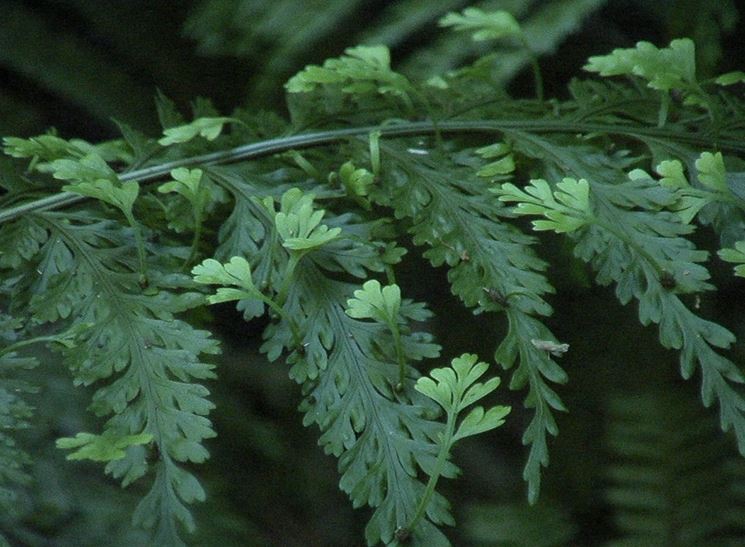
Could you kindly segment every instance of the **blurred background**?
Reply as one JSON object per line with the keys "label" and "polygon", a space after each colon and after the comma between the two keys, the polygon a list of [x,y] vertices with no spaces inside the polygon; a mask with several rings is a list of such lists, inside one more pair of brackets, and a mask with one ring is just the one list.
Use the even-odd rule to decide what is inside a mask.
{"label": "blurred background", "polygon": [[[699,77],[745,67],[744,10],[733,0],[513,0],[474,2],[451,0],[174,0],[166,3],[141,0],[0,0],[0,135],[31,136],[55,127],[61,136],[98,140],[117,137],[115,119],[155,136],[159,132],[154,97],[159,90],[186,113],[197,96],[210,99],[222,113],[237,107],[287,114],[282,83],[308,63],[319,63],[356,44],[386,44],[391,48],[394,68],[416,79],[439,74],[501,47],[500,79],[515,98],[532,96],[532,81],[524,54],[508,44],[472,43],[465,36],[441,31],[436,23],[443,14],[470,6],[508,10],[520,20],[543,68],[547,97],[564,98],[567,81],[579,76],[587,57],[647,40],[661,46],[683,35],[696,41]],[[550,447],[551,459],[538,506],[528,507],[521,472],[525,454],[519,441],[528,415],[521,411],[523,393],[501,393],[516,409],[504,429],[466,443],[454,454],[465,475],[442,486],[454,506],[459,528],[448,532],[455,545],[551,546],[556,545],[745,545],[745,468],[730,439],[719,433],[716,416],[701,407],[696,382],[680,382],[674,353],[659,350],[654,330],[640,328],[633,308],[618,306],[610,290],[592,287],[584,270],[567,259],[557,238],[551,278],[559,292],[551,303],[557,311],[549,325],[560,340],[572,340],[572,350],[563,360],[571,382],[558,390],[571,412],[559,417],[560,436]],[[336,461],[316,447],[317,430],[303,428],[297,408],[300,393],[281,363],[268,364],[258,353],[262,324],[247,324],[227,309],[216,314],[217,334],[225,343],[216,381],[210,385],[217,408],[212,415],[219,437],[207,443],[213,457],[197,471],[208,492],[208,501],[195,507],[200,529],[192,538],[194,545],[362,546],[367,510],[355,511],[337,487]],[[99,466],[68,462],[53,447],[53,439],[96,427],[85,407],[91,393],[73,386],[55,356],[49,355],[35,373],[41,391],[36,400],[35,426],[20,438],[34,458],[33,478],[13,515],[0,515],[0,530],[16,546],[148,545],[147,536],[128,525],[141,489],[136,484],[125,490],[106,478]],[[406,295],[431,302],[439,318],[432,325],[448,356],[469,350],[490,358],[504,326],[475,320],[450,294],[443,271],[433,271],[424,283],[416,253],[401,277]],[[726,269],[713,274],[721,290],[702,304],[702,313],[725,324],[743,339],[743,323],[733,306],[741,289]]]}

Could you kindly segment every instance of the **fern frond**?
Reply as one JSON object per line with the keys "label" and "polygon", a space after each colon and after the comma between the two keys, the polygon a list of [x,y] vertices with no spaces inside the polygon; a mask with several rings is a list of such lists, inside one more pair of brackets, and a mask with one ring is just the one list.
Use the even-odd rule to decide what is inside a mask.
{"label": "fern frond", "polygon": [[[461,66],[476,56],[487,60],[489,79],[492,86],[499,88],[521,71],[530,61],[530,54],[525,48],[515,48],[513,44],[497,45],[490,43],[476,47],[463,44],[463,38],[454,33],[447,33],[436,38],[431,46],[403,60],[400,69],[405,73],[420,74],[424,76],[442,75]],[[605,0],[556,0],[549,2],[522,2],[508,8],[513,16],[518,19],[527,43],[534,54],[543,55],[553,52],[563,40],[577,30],[585,18],[603,6]],[[480,1],[474,5],[483,10],[493,10],[495,5]],[[457,5],[450,9],[461,9],[462,5]],[[487,56],[491,51],[495,54]]]}
{"label": "fern frond", "polygon": [[497,200],[485,198],[491,183],[461,169],[443,170],[444,158],[430,159],[393,146],[384,148],[390,171],[382,178],[383,192],[372,195],[378,202],[392,207],[397,217],[411,219],[414,244],[428,246],[423,255],[435,266],[448,265],[451,290],[475,313],[504,311],[508,320],[508,333],[495,352],[495,360],[507,369],[519,362],[510,382],[511,390],[529,386],[525,405],[536,410],[523,436],[523,443],[531,447],[523,476],[528,482],[529,499],[534,502],[539,494],[541,468],[548,464],[547,437],[558,433],[553,412],[566,409],[549,383],[563,383],[568,380],[566,374],[547,352],[536,347],[530,340],[555,340],[554,336],[538,317],[549,315],[552,311],[544,296],[554,291],[542,273],[546,266],[529,247],[535,240],[520,233],[503,220],[510,216]]}
{"label": "fern frond", "polygon": [[[12,515],[16,508],[17,496],[15,488],[28,482],[29,478],[24,468],[31,462],[29,455],[18,446],[11,433],[30,426],[28,421],[32,414],[32,407],[23,399],[23,394],[32,392],[37,389],[19,376],[19,371],[31,368],[39,364],[35,358],[19,356],[13,348],[19,337],[20,321],[0,312],[0,376],[0,511],[4,514]],[[4,539],[0,533],[0,543]]]}
{"label": "fern frond", "polygon": [[103,434],[114,442],[119,439],[126,451],[111,458],[105,470],[126,485],[143,476],[150,466],[144,446],[125,440],[146,433],[152,440],[148,448],[155,453],[156,481],[134,515],[138,523],[157,528],[156,537],[167,544],[179,544],[176,522],[193,529],[192,517],[184,504],[205,496],[193,475],[180,466],[182,462],[202,463],[208,454],[200,442],[215,435],[206,417],[212,405],[206,398],[207,388],[192,382],[213,377],[210,366],[198,360],[200,354],[217,352],[217,345],[207,334],[175,319],[173,315],[201,302],[201,296],[183,290],[188,287],[184,277],[162,275],[152,272],[150,289],[143,292],[137,272],[137,260],[132,255],[133,236],[131,230],[116,227],[112,222],[86,213],[61,217],[53,212],[24,219],[35,231],[43,230],[48,238],[34,255],[29,251],[20,270],[26,272],[15,284],[14,306],[27,306],[36,321],[67,325],[75,334],[75,347],[63,351],[66,363],[78,383],[85,385],[99,383],[91,408],[98,416],[109,416]]}
{"label": "fern frond", "polygon": [[649,391],[635,394],[616,395],[611,401],[607,434],[608,447],[614,459],[607,472],[609,483],[606,494],[611,506],[619,537],[611,545],[630,545],[672,543],[685,546],[708,544],[724,545],[737,543],[743,534],[742,520],[735,523],[731,516],[743,514],[743,496],[736,491],[742,484],[743,462],[734,455],[724,439],[717,433],[715,421],[678,393]]}
{"label": "fern frond", "polygon": [[[353,216],[330,217],[327,222],[340,234],[338,241],[322,242],[292,267],[293,253],[305,252],[305,248],[287,244],[295,237],[284,231],[285,210],[294,210],[291,189],[282,197],[282,210],[274,214],[269,206],[267,231],[245,242],[249,247],[268,240],[278,255],[276,262],[268,265],[271,290],[282,301],[280,321],[269,326],[265,333],[266,342],[262,349],[273,359],[288,350],[292,377],[302,384],[305,397],[301,407],[306,425],[317,424],[323,432],[320,442],[326,452],[339,457],[340,487],[350,495],[355,506],[368,505],[376,509],[366,531],[367,543],[392,542],[397,529],[405,527],[413,517],[424,492],[424,486],[417,477],[419,471],[432,473],[437,455],[436,440],[442,426],[433,420],[434,408],[412,390],[416,374],[406,363],[438,355],[439,347],[431,343],[428,335],[410,332],[405,326],[408,320],[423,320],[429,315],[422,306],[404,300],[387,323],[364,321],[360,313],[350,311],[347,301],[356,285],[328,276],[341,268],[350,273],[363,276],[369,270],[382,271],[385,264],[376,244],[368,241],[369,227],[355,225]],[[410,534],[423,544],[448,544],[436,525],[452,524],[447,502],[436,494],[423,519]],[[283,276],[292,276],[294,281],[285,296],[279,285],[285,286]],[[450,463],[441,472],[446,476],[453,476],[457,469]],[[398,373],[398,362],[405,364],[403,386]]]}
{"label": "fern frond", "polygon": [[[339,457],[340,487],[351,497],[354,506],[369,505],[376,509],[366,529],[368,545],[391,542],[397,529],[408,526],[424,493],[424,485],[417,477],[418,472],[432,473],[437,455],[436,440],[442,425],[430,419],[436,413],[424,399],[412,393],[414,373],[408,366],[402,395],[398,395],[395,386],[399,383],[396,356],[390,353],[393,342],[384,326],[350,318],[344,311],[346,302],[339,295],[350,294],[354,285],[340,285],[311,267],[304,269],[288,303],[293,316],[299,315],[314,329],[303,338],[308,347],[307,355],[312,355],[325,346],[324,366],[317,379],[306,382],[304,389],[305,399],[301,406],[305,425],[317,424],[323,432],[319,442],[326,452]],[[419,544],[448,544],[436,525],[453,524],[448,502],[437,493],[427,510],[427,517],[411,532]],[[436,356],[439,349],[420,334],[414,333],[401,337],[406,361]],[[450,463],[442,474],[455,477],[456,468]],[[415,317],[422,319],[427,316],[417,309]],[[297,360],[296,369],[303,359],[296,355],[290,361]],[[403,308],[404,313],[416,310]]]}
{"label": "fern frond", "polygon": [[[711,290],[708,271],[700,263],[707,259],[707,253],[696,249],[684,236],[694,230],[690,225],[683,224],[678,216],[659,210],[675,202],[676,196],[648,180],[623,181],[623,167],[627,161],[607,158],[598,164],[591,164],[593,157],[581,153],[581,149],[557,145],[543,138],[514,133],[515,147],[522,147],[527,154],[546,163],[546,172],[557,170],[578,174],[591,183],[592,206],[588,201],[585,211],[577,211],[583,218],[584,228],[577,227],[575,254],[595,267],[599,284],[616,283],[616,295],[621,303],[627,303],[633,298],[639,302],[639,318],[642,324],[658,323],[660,343],[665,347],[679,350],[681,375],[688,380],[698,366],[702,375],[702,400],[707,407],[716,400],[720,407],[720,421],[723,430],[734,429],[740,450],[745,454],[745,397],[736,385],[745,382],[745,376],[733,362],[717,352],[718,348],[727,349],[735,340],[734,335],[723,327],[700,317],[690,310],[682,300],[683,295]],[[499,192],[507,200],[513,200],[511,189],[503,187]],[[550,214],[532,209],[525,209],[526,214]],[[522,196],[513,198],[524,203]]]}
{"label": "fern frond", "polygon": [[467,538],[477,545],[492,546],[508,544],[517,547],[558,547],[571,544],[577,531],[569,516],[561,506],[548,502],[540,502],[534,506],[523,504],[480,504],[467,508],[464,526]]}
{"label": "fern frond", "polygon": [[[477,40],[517,37],[521,49],[499,66],[496,53],[422,83],[393,70],[388,46],[357,46],[322,64],[308,66],[287,82],[290,122],[246,110],[223,116],[206,100],[196,101],[190,121],[163,95],[156,102],[164,135],[154,139],[120,123],[123,139],[94,144],[49,134],[27,139],[5,138],[5,154],[30,161],[24,173],[1,166],[0,266],[7,271],[0,292],[20,321],[2,325],[13,339],[22,321],[29,344],[37,330],[62,343],[62,357],[78,385],[92,386],[94,412],[106,422],[98,433],[74,431],[57,445],[74,451],[67,458],[106,461],[106,471],[127,486],[152,471],[154,482],[135,512],[135,522],[155,530],[155,544],[181,545],[180,529],[195,527],[188,505],[206,495],[190,466],[209,457],[203,441],[215,435],[207,416],[212,408],[204,382],[215,375],[202,356],[218,352],[211,335],[176,317],[203,304],[234,301],[246,321],[268,315],[261,348],[271,362],[285,357],[291,379],[301,386],[303,423],[318,425],[323,451],[338,458],[340,486],[356,507],[370,507],[366,543],[448,545],[440,526],[454,524],[446,498],[435,491],[439,478],[458,474],[450,453],[455,441],[500,426],[506,407],[475,408],[460,416],[465,407],[495,389],[499,379],[477,382],[487,365],[467,353],[422,379],[413,363],[437,357],[441,348],[416,326],[431,317],[425,305],[402,298],[395,271],[406,252],[395,239],[406,232],[433,267],[445,266],[452,292],[483,321],[506,323],[504,339],[495,342],[494,360],[512,372],[510,388],[527,390],[524,406],[533,410],[521,438],[529,453],[523,472],[530,502],[537,501],[550,438],[558,433],[556,412],[566,410],[556,387],[569,379],[557,361],[571,348],[547,327],[553,288],[546,275],[548,265],[534,249],[539,239],[522,231],[522,216],[531,215],[535,231],[554,231],[571,242],[575,255],[594,269],[598,285],[612,285],[621,304],[636,300],[641,324],[657,324],[661,346],[678,351],[682,376],[701,371],[703,404],[719,403],[721,429],[732,430],[745,455],[745,374],[722,352],[736,341],[729,330],[698,315],[700,298],[713,289],[705,264],[708,254],[690,242],[697,223],[712,226],[729,249],[722,257],[743,263],[743,124],[729,119],[745,114],[745,103],[717,83],[696,80],[693,44],[684,38],[663,49],[649,44],[591,59],[589,70],[643,80],[622,83],[574,82],[571,101],[544,100],[536,53],[554,47],[600,0],[559,0],[513,15],[489,14],[476,6],[446,17],[442,24],[475,32]],[[3,362],[15,349],[0,349],[0,418],[19,428],[28,409],[5,385],[23,362]],[[507,71],[532,63],[538,100],[512,101],[499,89]],[[299,18],[282,49],[284,56],[264,70],[300,56],[307,30]],[[658,538],[643,516],[630,515],[632,535]],[[719,532],[703,525],[685,530],[687,541],[702,541]],[[10,443],[0,457],[22,463],[24,457]],[[632,501],[660,508],[659,495]],[[741,74],[721,77],[718,83],[740,85]],[[196,284],[218,286],[209,297],[196,290]],[[443,55],[444,65],[475,50]],[[269,3],[257,3],[254,14],[271,14]],[[349,14],[359,3],[331,3]],[[731,513],[715,524],[736,528]],[[698,493],[701,479],[692,472],[689,486]],[[0,488],[19,477],[0,474]],[[240,6],[229,1],[218,19]],[[627,491],[613,492],[621,507]],[[450,4],[438,1],[428,16]],[[638,447],[632,434],[625,448]]]}

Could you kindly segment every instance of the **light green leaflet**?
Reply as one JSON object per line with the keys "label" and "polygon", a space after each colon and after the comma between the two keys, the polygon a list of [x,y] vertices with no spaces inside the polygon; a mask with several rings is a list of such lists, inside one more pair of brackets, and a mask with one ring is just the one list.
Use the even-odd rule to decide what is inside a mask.
{"label": "light green leaflet", "polygon": [[461,14],[449,13],[438,22],[440,27],[452,27],[457,31],[471,31],[473,40],[478,41],[497,39],[522,33],[519,23],[509,12],[502,10],[491,12],[485,12],[477,8],[466,8]]}
{"label": "light green leaflet", "polygon": [[338,176],[349,195],[359,197],[368,195],[370,186],[374,183],[375,178],[373,174],[366,169],[362,168],[357,168],[353,162],[347,161],[340,167]]}
{"label": "light green leaflet", "polygon": [[164,137],[158,140],[158,143],[163,146],[188,142],[198,136],[200,136],[210,141],[215,140],[221,133],[225,124],[237,120],[227,117],[204,117],[195,119],[191,123],[164,129]]}
{"label": "light green leaflet", "polygon": [[139,193],[139,184],[135,181],[120,182],[116,174],[102,157],[96,153],[90,153],[79,160],[63,159],[54,160],[51,164],[54,178],[69,181],[73,184],[64,185],[64,190],[95,198],[114,206],[121,210],[127,218],[131,218],[133,205]]}
{"label": "light green leaflet", "polygon": [[665,91],[673,89],[688,89],[696,85],[695,68],[695,45],[690,39],[678,39],[672,41],[668,48],[658,48],[649,42],[643,41],[637,43],[635,48],[618,48],[608,55],[590,57],[584,69],[591,72],[597,72],[602,76],[629,75],[638,76],[648,81],[649,88]]}
{"label": "light green leaflet", "polygon": [[[280,204],[280,211],[275,213],[275,223],[277,230],[283,241],[283,246],[291,251],[305,252],[322,246],[338,237],[341,232],[340,228],[332,228],[320,223],[324,215],[324,210],[315,210],[313,204],[314,199],[312,195],[306,194],[294,187],[283,194]],[[269,198],[263,202],[270,211],[274,212],[273,201]]]}
{"label": "light green leaflet", "polygon": [[401,298],[400,288],[396,285],[389,285],[381,288],[380,282],[376,280],[369,280],[364,284],[362,289],[356,290],[353,298],[348,300],[346,314],[355,319],[368,318],[390,325],[398,321]]}
{"label": "light green leaflet", "polygon": [[735,243],[735,248],[723,249],[718,252],[719,255],[722,260],[736,264],[735,269],[734,267],[735,274],[741,277],[745,277],[745,241],[740,241]]}
{"label": "light green leaflet", "polygon": [[589,196],[589,183],[583,179],[564,178],[561,182],[556,184],[557,190],[553,191],[548,183],[541,179],[533,179],[524,191],[509,182],[493,190],[499,197],[500,201],[509,202],[519,202],[514,210],[517,214],[526,215],[543,215],[548,220],[539,220],[531,221],[535,230],[552,230],[558,233],[571,232],[576,230],[587,224],[591,216]]}
{"label": "light green leaflet", "polygon": [[[500,379],[496,376],[484,382],[477,382],[489,368],[485,362],[478,362],[478,357],[473,354],[464,354],[452,360],[451,367],[433,369],[428,377],[421,377],[414,388],[437,402],[448,413],[448,418],[458,416],[469,406],[480,400],[495,390],[500,384]],[[496,406],[486,409],[479,406],[472,409],[461,421],[450,439],[450,446],[461,439],[497,428],[504,423],[504,419],[510,411],[510,406]]]}
{"label": "light green leaflet", "polygon": [[191,272],[196,282],[202,284],[227,285],[227,287],[219,287],[216,293],[207,297],[208,303],[213,304],[237,300],[245,300],[253,305],[246,311],[249,316],[260,316],[264,309],[261,303],[267,299],[255,286],[252,279],[250,265],[243,257],[234,256],[225,265],[214,259],[207,259],[193,268]]}
{"label": "light green leaflet", "polygon": [[409,105],[413,87],[406,77],[392,70],[390,66],[390,53],[387,47],[382,44],[372,46],[359,46],[346,49],[342,57],[327,60],[322,66],[310,65],[290,79],[284,86],[289,93],[299,93],[312,91],[321,85],[338,84],[345,93],[362,94],[376,92],[383,94],[389,94],[401,97]]}
{"label": "light green leaflet", "polygon": [[65,458],[69,460],[87,460],[103,462],[107,462],[121,459],[126,456],[126,449],[132,446],[143,445],[152,441],[153,437],[151,433],[143,433],[135,435],[128,435],[116,436],[108,431],[100,435],[80,432],[73,438],[61,438],[56,441],[56,447],[63,449],[77,449]]}

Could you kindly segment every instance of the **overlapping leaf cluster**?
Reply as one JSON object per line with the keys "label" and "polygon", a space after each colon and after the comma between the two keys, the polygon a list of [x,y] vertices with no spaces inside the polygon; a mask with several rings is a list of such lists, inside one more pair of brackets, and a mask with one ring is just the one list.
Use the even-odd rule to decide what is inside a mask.
{"label": "overlapping leaf cluster", "polygon": [[[211,366],[201,361],[200,354],[217,352],[217,346],[207,332],[197,330],[172,315],[202,301],[195,293],[173,294],[171,290],[181,291],[188,280],[180,275],[161,276],[152,271],[149,290],[143,291],[139,284],[136,259],[132,255],[134,239],[130,230],[85,214],[59,216],[49,213],[37,216],[28,222],[29,230],[40,230],[49,235],[36,254],[24,263],[15,290],[30,299],[13,301],[12,305],[26,307],[35,321],[65,325],[76,331],[74,346],[65,351],[65,361],[79,384],[98,384],[91,407],[96,414],[109,417],[102,436],[88,434],[74,441],[60,441],[63,447],[78,447],[77,457],[108,461],[107,471],[127,484],[141,478],[152,464],[147,461],[154,456],[155,483],[136,511],[135,521],[157,529],[156,538],[170,544],[178,543],[177,521],[192,529],[194,525],[185,503],[204,498],[204,492],[193,475],[179,464],[183,462],[201,463],[209,456],[201,441],[215,435],[206,417],[213,405],[206,399],[209,390],[194,381],[214,377]],[[104,442],[118,449],[106,454],[102,447]]]}
{"label": "overlapping leaf cluster", "polygon": [[[558,434],[555,413],[565,409],[557,387],[569,378],[557,362],[574,340],[559,341],[546,324],[555,312],[547,301],[553,291],[536,237],[519,217],[532,216],[532,229],[568,238],[576,256],[594,268],[599,285],[614,284],[620,303],[637,302],[640,323],[658,325],[661,345],[678,351],[684,378],[700,371],[704,404],[719,403],[721,427],[732,430],[745,453],[745,376],[724,351],[736,341],[731,331],[700,316],[699,303],[713,287],[704,263],[711,257],[690,241],[698,223],[716,230],[726,248],[719,255],[743,272],[744,255],[743,127],[726,119],[745,112],[744,101],[710,87],[737,84],[739,75],[724,75],[709,87],[696,79],[693,44],[681,39],[662,49],[646,43],[589,60],[588,71],[643,79],[647,86],[591,81],[571,84],[572,100],[511,102],[469,96],[470,85],[491,85],[478,65],[443,75],[421,88],[393,69],[386,47],[360,46],[319,66],[309,66],[287,83],[292,105],[310,112],[323,100],[328,122],[361,124],[375,118],[377,127],[347,127],[253,143],[242,142],[289,128],[245,112],[223,117],[202,103],[193,121],[187,121],[162,97],[158,103],[164,134],[155,140],[122,125],[123,140],[98,145],[46,135],[30,139],[5,139],[7,155],[30,160],[26,175],[7,179],[3,205],[23,201],[28,193],[67,191],[66,199],[93,198],[71,210],[45,211],[48,201],[13,215],[0,229],[0,265],[8,274],[0,287],[4,305],[17,319],[0,322],[2,341],[11,345],[20,326],[51,331],[76,382],[96,387],[91,409],[105,421],[100,433],[78,432],[57,445],[74,450],[68,458],[104,461],[108,472],[128,485],[153,469],[154,483],[135,512],[135,522],[155,529],[157,545],[179,545],[179,526],[194,527],[187,504],[205,497],[190,465],[208,457],[203,441],[215,435],[207,416],[212,407],[204,381],[215,376],[203,355],[217,353],[215,340],[176,315],[206,303],[235,302],[246,321],[268,315],[262,350],[272,362],[285,356],[291,378],[301,386],[303,423],[318,426],[323,450],[339,458],[340,486],[356,507],[371,507],[366,543],[447,545],[440,526],[454,523],[446,499],[435,491],[438,478],[457,475],[449,453],[457,440],[498,427],[508,410],[503,407],[465,409],[497,387],[498,379],[477,382],[487,366],[468,353],[423,378],[414,364],[440,355],[430,335],[415,330],[432,316],[424,305],[404,298],[394,278],[405,251],[396,239],[410,236],[434,267],[445,266],[452,292],[483,321],[507,322],[507,332],[495,343],[494,361],[512,372],[510,388],[525,390],[530,417],[521,439],[529,447],[524,472],[530,501],[537,500],[550,437]],[[11,429],[22,426],[29,409],[18,397],[17,369],[32,363],[0,348],[0,420]],[[476,32],[476,40],[526,35],[511,16],[470,10],[444,18],[443,25]],[[3,433],[0,462],[23,463],[23,456]],[[385,120],[392,112],[414,116],[420,104],[429,120]],[[1,468],[0,488],[22,476]],[[303,148],[341,143],[332,150],[299,152]],[[364,107],[356,118],[348,104]],[[166,177],[157,187],[145,182]]]}
{"label": "overlapping leaf cluster", "polygon": [[545,162],[546,173],[560,169],[583,179],[565,178],[553,188],[544,180],[532,180],[524,191],[509,183],[494,189],[502,201],[517,202],[515,213],[542,216],[548,220],[533,221],[534,229],[572,233],[576,241],[575,255],[593,265],[599,284],[616,283],[616,296],[623,305],[634,299],[639,302],[639,319],[642,324],[658,323],[660,343],[665,347],[680,350],[680,365],[683,378],[690,378],[698,366],[702,375],[702,396],[707,407],[716,400],[720,407],[721,426],[725,430],[734,429],[741,451],[745,451],[745,397],[736,385],[745,380],[739,367],[716,350],[729,348],[736,338],[729,330],[697,315],[683,299],[684,295],[699,295],[712,289],[708,271],[702,264],[709,254],[698,249],[685,237],[695,229],[680,216],[667,210],[680,211],[680,204],[689,194],[670,190],[670,183],[655,180],[638,171],[626,176],[623,170],[626,161],[608,161],[601,166],[593,165],[592,156],[580,147],[557,146],[545,138],[515,134],[516,144],[528,154]]}
{"label": "overlapping leaf cluster", "polygon": [[[304,424],[316,424],[323,431],[319,442],[327,453],[339,456],[340,487],[349,494],[355,506],[368,505],[376,509],[365,533],[369,544],[393,541],[397,529],[406,526],[416,512],[425,488],[417,473],[433,473],[437,454],[436,442],[442,426],[432,419],[435,409],[412,389],[416,373],[409,363],[439,354],[439,347],[431,343],[429,335],[410,331],[409,322],[426,320],[430,313],[421,305],[402,299],[397,285],[382,286],[372,279],[355,291],[356,284],[336,279],[333,273],[340,270],[354,276],[365,276],[400,258],[400,252],[369,240],[372,226],[358,224],[352,215],[322,219],[324,212],[313,207],[312,197],[295,188],[282,194],[278,211],[271,196],[260,201],[272,223],[251,245],[260,245],[263,238],[275,242],[279,268],[267,277],[274,281],[261,290],[256,285],[256,276],[247,260],[237,255],[225,264],[210,259],[193,269],[197,282],[222,285],[209,301],[264,302],[275,311],[279,320],[268,327],[263,348],[272,360],[288,350],[292,377],[303,385],[304,400],[300,408],[305,414]],[[436,494],[426,512],[427,516],[410,532],[423,543],[444,544],[446,540],[435,525],[453,523],[445,499]],[[448,463],[440,472],[451,477],[457,468]],[[404,377],[400,383],[399,366],[403,367]]]}
{"label": "overlapping leaf cluster", "polygon": [[510,388],[519,389],[528,386],[527,406],[536,410],[523,438],[530,450],[524,473],[531,499],[536,499],[539,491],[541,467],[548,464],[547,436],[558,434],[553,412],[565,408],[550,383],[565,383],[567,375],[549,353],[533,345],[530,340],[556,340],[554,336],[540,318],[553,312],[543,297],[554,291],[542,273],[547,266],[531,249],[534,239],[521,233],[504,220],[511,215],[488,192],[491,185],[488,179],[452,165],[449,158],[424,156],[391,145],[385,148],[388,170],[382,181],[384,190],[374,195],[380,203],[392,206],[397,217],[411,219],[414,243],[428,247],[424,254],[435,267],[447,264],[452,291],[469,307],[475,308],[475,313],[504,311],[508,320],[508,332],[496,350],[495,359],[506,368],[518,365],[512,377]]}
{"label": "overlapping leaf cluster", "polygon": [[[11,433],[30,426],[28,419],[32,416],[32,407],[23,399],[23,394],[34,391],[34,387],[18,376],[17,371],[30,368],[38,364],[35,359],[18,355],[12,345],[17,342],[20,322],[4,314],[0,314],[0,385],[0,510],[3,514],[12,513],[17,502],[15,487],[26,482],[28,478],[24,470],[30,459],[27,453],[18,446]],[[0,543],[4,539],[0,533]]]}
{"label": "overlapping leaf cluster", "polygon": [[[158,543],[180,545],[180,525],[193,530],[194,522],[187,504],[205,497],[197,478],[182,464],[204,462],[209,455],[202,441],[215,435],[207,416],[213,405],[207,398],[209,390],[198,382],[214,377],[213,366],[202,362],[202,355],[217,353],[217,344],[208,334],[173,316],[203,302],[201,296],[189,290],[191,278],[167,271],[177,266],[181,251],[177,248],[160,249],[144,242],[143,228],[134,218],[133,206],[140,190],[137,181],[121,182],[96,148],[84,147],[87,154],[76,156],[79,145],[58,146],[58,140],[41,138],[28,141],[5,141],[9,151],[19,156],[31,155],[50,162],[37,165],[57,178],[72,182],[64,188],[117,208],[130,226],[122,226],[110,212],[81,211],[71,214],[43,213],[22,218],[19,222],[2,226],[2,265],[16,272],[7,288],[9,309],[24,314],[29,325],[48,325],[65,339],[64,360],[78,384],[96,386],[90,410],[107,419],[100,434],[80,433],[73,438],[58,440],[58,447],[76,449],[68,458],[107,462],[106,471],[128,485],[152,470],[154,483],[134,513],[135,524],[154,529]],[[44,154],[54,144],[54,155]]]}

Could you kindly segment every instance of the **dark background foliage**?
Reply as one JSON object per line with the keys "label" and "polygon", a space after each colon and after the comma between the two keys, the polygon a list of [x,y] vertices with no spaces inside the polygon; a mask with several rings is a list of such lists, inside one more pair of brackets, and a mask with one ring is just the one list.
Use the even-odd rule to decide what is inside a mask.
{"label": "dark background foliage", "polygon": [[[557,238],[552,279],[558,284],[551,326],[560,340],[573,339],[572,351],[563,359],[571,380],[560,392],[571,413],[561,416],[539,505],[528,507],[520,471],[524,454],[519,440],[526,421],[518,395],[510,394],[515,411],[501,432],[470,443],[456,451],[465,476],[446,485],[460,524],[451,535],[456,545],[579,545],[618,544],[640,525],[660,530],[661,545],[696,545],[696,526],[713,526],[723,538],[744,538],[745,474],[731,442],[718,432],[716,421],[699,403],[696,385],[679,380],[675,356],[658,348],[654,333],[639,326],[633,308],[618,305],[605,289],[591,287],[585,269],[566,259]],[[117,119],[153,135],[159,131],[153,98],[158,89],[186,112],[196,97],[208,97],[222,113],[237,107],[286,113],[282,83],[307,63],[318,63],[357,43],[384,43],[391,47],[395,67],[410,76],[427,77],[473,59],[486,48],[438,31],[437,18],[473,3],[455,0],[311,0],[175,0],[171,2],[100,0],[2,0],[0,7],[0,135],[31,136],[53,127],[63,136],[98,140],[114,137]],[[218,409],[212,414],[219,437],[208,444],[213,458],[199,470],[208,491],[208,501],[198,507],[197,545],[361,545],[366,514],[354,511],[338,488],[335,461],[316,447],[317,431],[303,428],[296,408],[300,396],[281,363],[269,364],[258,354],[262,324],[246,324],[227,307],[213,313],[225,348],[211,392]],[[696,40],[700,76],[744,67],[743,12],[734,1],[552,0],[508,0],[477,3],[484,9],[508,9],[520,19],[541,59],[548,97],[564,97],[567,81],[579,74],[587,57],[646,40],[662,45],[686,35]],[[35,373],[42,390],[36,401],[35,427],[21,439],[34,456],[34,483],[26,490],[16,515],[0,518],[0,530],[17,545],[145,545],[145,536],[128,525],[137,489],[122,490],[94,465],[67,462],[53,447],[54,438],[87,429],[93,418],[84,409],[90,393],[72,386],[55,359],[49,355]],[[493,327],[485,328],[450,295],[442,270],[421,276],[427,268],[413,260],[400,279],[406,295],[431,303],[438,317],[431,326],[449,354],[472,350],[489,357],[501,332]],[[739,288],[726,271],[714,273],[720,292],[706,304],[708,314],[743,338],[743,324],[731,307]],[[515,98],[530,95],[532,81],[523,56],[505,48],[502,78]]]}

